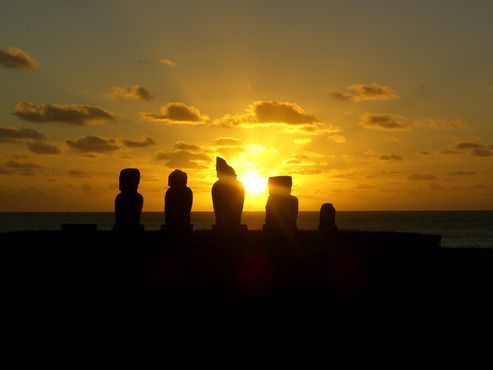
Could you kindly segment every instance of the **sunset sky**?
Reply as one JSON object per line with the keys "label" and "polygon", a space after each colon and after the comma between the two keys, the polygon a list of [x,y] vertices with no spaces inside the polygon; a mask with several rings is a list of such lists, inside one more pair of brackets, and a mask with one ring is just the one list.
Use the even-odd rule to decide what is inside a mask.
{"label": "sunset sky", "polygon": [[139,191],[144,197],[144,211],[162,211],[168,175],[176,167],[188,173],[189,187],[194,191],[194,211],[212,211],[210,188],[216,180],[215,157],[219,154],[234,168],[246,188],[245,210],[263,210],[267,199],[266,180],[273,175],[293,175],[293,194],[300,199],[300,210],[318,210],[323,202],[332,202],[338,210],[446,210],[493,209],[493,2],[480,0],[346,1],[175,0],[61,1],[3,1],[0,11],[0,211],[111,211],[118,188],[118,173],[124,167],[138,167],[142,175]]}

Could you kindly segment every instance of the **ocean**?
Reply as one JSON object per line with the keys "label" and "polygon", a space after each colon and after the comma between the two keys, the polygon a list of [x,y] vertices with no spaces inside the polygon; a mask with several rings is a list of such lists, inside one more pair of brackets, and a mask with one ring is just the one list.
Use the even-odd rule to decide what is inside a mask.
{"label": "ocean", "polygon": [[[457,248],[493,248],[493,211],[391,211],[385,212],[375,211],[371,212],[361,211],[337,211],[336,222],[340,229],[372,231],[397,231],[436,234],[442,234],[442,247]],[[114,222],[114,217],[112,212],[86,213],[75,213],[0,213],[0,232],[32,230],[59,230],[62,223],[90,223],[98,225],[98,230],[110,230]],[[164,221],[163,213],[157,212],[144,212],[141,217],[141,221],[145,226],[146,230],[159,230],[160,226]],[[214,214],[210,212],[192,212],[192,221],[195,229],[210,229],[214,221]],[[261,229],[264,222],[265,213],[261,212],[243,212],[242,222],[248,225],[249,230]],[[298,218],[298,227],[305,230],[316,229],[318,225],[318,212],[300,212]]]}

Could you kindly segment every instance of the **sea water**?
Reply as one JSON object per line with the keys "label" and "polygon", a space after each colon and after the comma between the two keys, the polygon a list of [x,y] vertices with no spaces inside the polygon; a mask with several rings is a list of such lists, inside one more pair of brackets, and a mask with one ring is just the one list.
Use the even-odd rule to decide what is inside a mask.
{"label": "sea water", "polygon": [[[442,247],[462,247],[493,248],[493,211],[389,211],[385,212],[347,211],[337,211],[336,222],[339,228],[347,230],[382,231],[392,231],[413,232],[442,235]],[[0,232],[32,230],[59,230],[62,223],[88,223],[97,224],[99,230],[110,230],[115,222],[113,213],[74,213],[0,213]],[[192,212],[191,219],[195,229],[210,229],[214,221],[214,214],[210,212]],[[298,218],[298,228],[306,230],[317,229],[319,220],[319,212],[300,212]],[[141,217],[141,221],[145,226],[145,230],[159,230],[160,226],[164,221],[163,213],[157,212],[144,212]],[[265,212],[243,212],[242,221],[250,230],[261,229],[265,218]]]}

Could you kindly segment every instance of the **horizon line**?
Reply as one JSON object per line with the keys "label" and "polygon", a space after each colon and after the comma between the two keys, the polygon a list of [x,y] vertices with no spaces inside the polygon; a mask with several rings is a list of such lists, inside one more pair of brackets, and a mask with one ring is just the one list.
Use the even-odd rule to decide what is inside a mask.
{"label": "horizon line", "polygon": [[[385,210],[337,210],[336,208],[336,212],[493,212],[493,209],[455,209],[451,210],[445,209],[432,209],[428,210],[424,209],[415,209],[417,210],[409,209]],[[73,210],[69,211],[0,211],[0,214],[25,213],[115,213],[111,210],[107,211],[82,211]],[[247,210],[242,213],[264,213],[266,210]],[[191,213],[214,213],[213,209],[209,211],[201,210],[193,211]],[[142,211],[142,213],[161,213],[165,214],[163,210],[155,211],[149,210],[151,211]],[[320,212],[320,210],[300,210],[299,213],[304,212]]]}

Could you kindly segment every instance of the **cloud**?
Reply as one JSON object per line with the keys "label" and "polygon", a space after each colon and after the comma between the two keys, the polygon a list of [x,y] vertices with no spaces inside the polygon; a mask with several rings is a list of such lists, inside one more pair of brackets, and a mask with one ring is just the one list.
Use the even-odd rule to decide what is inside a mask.
{"label": "cloud", "polygon": [[180,150],[184,150],[196,152],[201,150],[201,148],[200,146],[195,144],[191,144],[181,141],[177,141],[174,146],[174,148]]}
{"label": "cloud", "polygon": [[35,163],[31,162],[24,162],[18,161],[14,159],[10,159],[3,164],[3,167],[0,167],[0,174],[19,174],[27,176],[32,176],[36,174],[41,168],[41,166]]}
{"label": "cloud", "polygon": [[457,176],[464,176],[475,175],[476,173],[472,171],[457,171],[455,172],[450,172],[446,173],[446,175]]}
{"label": "cloud", "polygon": [[437,191],[443,190],[443,187],[440,185],[434,182],[433,182],[429,184],[429,188],[432,190]]}
{"label": "cloud", "polygon": [[147,147],[152,145],[156,145],[155,141],[150,137],[146,136],[141,140],[134,141],[126,139],[123,139],[123,144],[127,147],[136,148],[140,148]]}
{"label": "cloud", "polygon": [[407,179],[411,181],[429,181],[436,180],[436,176],[432,175],[424,175],[415,174],[408,176],[408,178]]}
{"label": "cloud", "polygon": [[333,97],[340,100],[352,102],[373,101],[388,101],[395,100],[400,98],[399,94],[391,88],[386,86],[380,85],[374,82],[370,84],[359,83],[351,85],[346,88],[346,92],[340,92],[328,93]]}
{"label": "cloud", "polygon": [[32,153],[44,155],[54,155],[61,154],[62,152],[60,148],[58,146],[47,143],[43,141],[37,141],[39,142],[35,142],[27,144],[28,150],[32,152]]}
{"label": "cloud", "polygon": [[449,155],[457,155],[462,153],[458,151],[445,148],[440,150],[440,154]]}
{"label": "cloud", "polygon": [[227,114],[220,118],[216,119],[212,122],[212,126],[229,127],[240,127],[247,128],[260,127],[279,126],[284,127],[285,132],[291,134],[314,135],[319,135],[323,133],[332,133],[341,131],[337,127],[325,124],[321,122],[314,116],[305,112],[305,110],[296,103],[266,100],[252,102],[241,114]]}
{"label": "cloud", "polygon": [[285,160],[284,163],[286,165],[297,165],[302,164],[302,161],[301,161],[297,159],[287,159],[289,160]]}
{"label": "cloud", "polygon": [[328,140],[337,143],[346,143],[346,139],[345,136],[341,135],[330,135],[332,136],[328,136]]}
{"label": "cloud", "polygon": [[365,128],[386,131],[398,131],[409,130],[412,124],[404,118],[400,116],[392,114],[373,114],[367,113],[361,116],[359,124]]}
{"label": "cloud", "polygon": [[7,68],[18,69],[35,69],[39,68],[39,65],[32,57],[22,50],[18,48],[10,48],[6,50],[0,47],[0,65],[1,65]]}
{"label": "cloud", "polygon": [[39,140],[44,139],[44,135],[41,134],[37,131],[32,129],[22,128],[19,129],[10,127],[0,126],[0,142],[14,142],[19,139],[32,139]]}
{"label": "cloud", "polygon": [[41,166],[32,162],[20,162],[11,159],[11,160],[6,161],[4,165],[6,168],[19,169],[23,170],[28,169],[39,169],[42,167]]}
{"label": "cloud", "polygon": [[485,146],[481,144],[473,142],[461,142],[456,145],[456,148],[461,150],[472,149],[478,149],[485,148]]}
{"label": "cloud", "polygon": [[141,112],[141,118],[148,121],[169,124],[202,124],[210,118],[202,114],[197,108],[179,102],[173,102],[161,107],[161,113],[151,113]]}
{"label": "cloud", "polygon": [[75,170],[71,170],[67,172],[67,175],[71,177],[78,178],[87,178],[91,177],[91,175],[87,173],[81,171]]}
{"label": "cloud", "polygon": [[298,104],[289,102],[267,101],[255,101],[246,108],[244,113],[235,115],[228,114],[219,119],[215,120],[213,124],[217,126],[230,127],[240,126],[244,127],[263,126],[275,124],[288,125],[304,125],[316,123],[317,119],[312,115],[307,114]]}
{"label": "cloud", "polygon": [[251,107],[252,111],[254,114],[258,123],[269,123],[300,124],[304,124],[317,122],[317,119],[312,115],[306,114],[304,110],[298,105],[294,103],[270,101],[256,101]]}
{"label": "cloud", "polygon": [[326,169],[327,165],[325,162],[320,162],[324,156],[318,153],[307,151],[302,152],[294,153],[291,157],[283,161],[283,168],[282,173],[290,175],[314,175],[321,174],[323,169]]}
{"label": "cloud", "polygon": [[213,151],[223,157],[227,157],[228,158],[236,156],[247,151],[249,146],[251,150],[254,147],[246,145],[242,144],[241,140],[233,137],[220,137],[214,140],[215,146],[211,148]]}
{"label": "cloud", "polygon": [[210,162],[211,158],[204,152],[201,149],[198,145],[181,142],[177,142],[175,145],[174,150],[170,152],[160,152],[156,153],[156,159],[159,160],[164,161],[168,168],[177,168],[200,169],[206,168],[206,163]]}
{"label": "cloud", "polygon": [[13,114],[26,121],[42,123],[49,122],[58,122],[76,126],[86,126],[90,124],[116,120],[116,115],[113,113],[98,107],[94,106],[75,104],[42,104],[37,107],[33,104],[29,102],[21,102],[16,105],[15,111]]}
{"label": "cloud", "polygon": [[476,148],[471,151],[471,155],[473,156],[480,157],[486,157],[493,156],[493,151],[492,151],[488,149],[482,149]]}
{"label": "cloud", "polygon": [[149,90],[144,87],[140,85],[135,85],[131,87],[112,87],[109,93],[111,97],[122,100],[142,100],[147,101],[152,100],[153,96]]}
{"label": "cloud", "polygon": [[295,169],[286,171],[284,172],[288,175],[315,175],[320,174],[323,172],[319,169],[315,168],[298,168],[300,169]]}
{"label": "cloud", "polygon": [[330,125],[318,123],[307,125],[284,125],[284,132],[291,134],[299,134],[309,136],[317,136],[326,134],[334,133],[342,131],[338,127]]}
{"label": "cloud", "polygon": [[116,151],[121,148],[116,144],[114,140],[96,136],[88,135],[88,136],[81,138],[74,141],[69,139],[66,140],[67,145],[74,150],[83,153],[100,153]]}
{"label": "cloud", "polygon": [[468,124],[465,120],[461,119],[452,120],[446,121],[448,120],[432,119],[427,119],[423,125],[426,127],[436,129],[454,129],[467,128]]}
{"label": "cloud", "polygon": [[233,137],[218,137],[220,138],[216,138],[214,142],[216,145],[223,146],[237,146],[241,144],[241,140]]}
{"label": "cloud", "polygon": [[173,67],[177,65],[177,63],[170,59],[166,58],[160,60],[160,64],[163,65]]}
{"label": "cloud", "polygon": [[0,168],[0,175],[7,175],[13,173],[13,171],[12,170],[1,167]]}
{"label": "cloud", "polygon": [[302,138],[300,139],[295,139],[293,142],[296,144],[301,145],[308,144],[312,142],[312,139],[308,138]]}
{"label": "cloud", "polygon": [[[487,145],[478,143],[474,141],[463,141],[456,144],[455,148],[460,151],[456,151],[457,154],[468,152],[471,156],[480,157],[486,157],[493,156],[493,145]],[[443,151],[449,149],[444,149]]]}
{"label": "cloud", "polygon": [[293,158],[297,159],[301,161],[310,161],[316,159],[322,158],[324,156],[323,155],[318,153],[307,151],[303,151],[305,152],[300,152],[293,155]]}
{"label": "cloud", "polygon": [[399,161],[403,159],[404,158],[400,156],[395,154],[391,154],[387,155],[382,155],[378,158],[381,160],[390,161]]}

